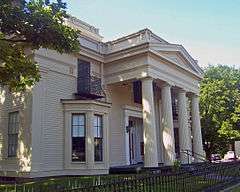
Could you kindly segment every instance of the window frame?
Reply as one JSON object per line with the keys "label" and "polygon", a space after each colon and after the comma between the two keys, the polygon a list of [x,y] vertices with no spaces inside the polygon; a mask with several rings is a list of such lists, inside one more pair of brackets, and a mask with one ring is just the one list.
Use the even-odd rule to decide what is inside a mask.
{"label": "window frame", "polygon": [[[71,162],[85,163],[86,161],[86,135],[87,119],[86,119],[87,117],[85,113],[72,113],[71,116]],[[74,160],[73,157],[73,137],[74,139],[73,132],[73,127],[76,126],[84,126],[84,137],[75,137],[78,138],[84,138],[84,160]],[[83,115],[84,119],[84,125],[74,125],[73,123],[73,119],[74,115],[78,115],[79,116]]]}
{"label": "window frame", "polygon": [[[7,156],[10,157],[17,157],[18,149],[18,140],[19,132],[20,122],[20,118],[19,111],[13,111],[8,113],[8,129],[7,148]],[[10,122],[11,118],[12,120],[11,115],[16,114],[18,114],[15,117],[15,121]],[[14,149],[14,150],[10,152],[10,149],[13,145]],[[10,140],[13,141],[13,140],[15,141],[10,143]],[[17,116],[17,121],[16,119]],[[14,126],[12,125],[15,124]],[[11,126],[11,130],[10,128]],[[15,139],[12,139],[13,138]]]}
{"label": "window frame", "polygon": [[[103,162],[104,160],[104,116],[100,114],[94,114],[94,120],[93,124],[94,128],[94,161],[97,162]],[[96,156],[97,149],[95,148],[97,147],[96,142],[97,140],[101,142],[100,147],[101,152],[100,159],[97,159]],[[95,126],[95,119],[96,117],[101,119],[101,121],[99,125],[98,122],[98,118],[97,121],[97,126]],[[97,132],[97,135],[95,137],[95,132]],[[98,135],[98,133],[99,133],[101,134]],[[97,131],[96,129],[97,127]],[[99,130],[100,128],[100,132]]]}

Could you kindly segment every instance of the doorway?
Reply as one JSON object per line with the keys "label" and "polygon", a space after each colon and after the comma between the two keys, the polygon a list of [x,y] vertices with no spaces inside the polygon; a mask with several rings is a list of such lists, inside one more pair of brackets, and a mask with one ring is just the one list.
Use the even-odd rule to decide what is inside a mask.
{"label": "doorway", "polygon": [[130,127],[129,132],[129,153],[130,163],[131,165],[141,163],[143,163],[144,157],[144,151],[143,132],[143,125],[142,118],[134,117],[129,117],[129,123]]}

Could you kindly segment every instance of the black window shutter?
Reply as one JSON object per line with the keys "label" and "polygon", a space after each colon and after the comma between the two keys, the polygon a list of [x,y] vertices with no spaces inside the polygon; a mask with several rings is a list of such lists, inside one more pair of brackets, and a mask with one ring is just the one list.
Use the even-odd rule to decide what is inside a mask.
{"label": "black window shutter", "polygon": [[133,88],[134,102],[140,104],[142,104],[142,86],[141,81],[134,81],[133,84]]}

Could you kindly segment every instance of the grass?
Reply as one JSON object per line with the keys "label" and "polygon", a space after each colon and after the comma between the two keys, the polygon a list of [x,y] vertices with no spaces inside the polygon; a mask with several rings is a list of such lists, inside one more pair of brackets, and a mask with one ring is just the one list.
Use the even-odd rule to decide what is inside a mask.
{"label": "grass", "polygon": [[127,175],[109,175],[103,176],[105,175],[99,176],[87,176],[69,177],[49,178],[50,179],[41,180],[37,181],[29,182],[23,184],[19,184],[15,185],[16,184],[10,184],[0,185],[0,192],[13,192],[17,191],[26,192],[32,192],[39,191],[50,192],[57,191],[61,190],[74,189],[82,187],[91,186],[98,184],[101,180],[101,184],[107,183],[107,182],[115,180],[120,180],[124,178],[130,178],[134,175],[131,174]]}
{"label": "grass", "polygon": [[[178,192],[187,191],[201,191],[206,188],[217,184],[221,182],[218,176],[223,175],[223,177],[234,176],[239,176],[239,170],[235,167],[230,167],[227,169],[223,169],[219,171],[218,169],[209,171],[204,171],[205,175],[196,175],[193,173],[184,173],[172,175],[165,176],[161,175],[153,177],[148,173],[134,174],[116,175],[88,176],[69,177],[49,178],[48,179],[35,181],[17,185],[13,185],[9,184],[5,185],[0,185],[0,192],[54,192],[65,191],[78,188],[91,186],[87,191],[92,191],[91,189],[95,188],[94,192],[95,191],[103,191],[108,192],[115,191],[116,187],[118,189],[116,191],[124,191],[128,192],[137,191],[141,192],[148,191]],[[239,188],[234,191],[240,191]]]}
{"label": "grass", "polygon": [[[137,185],[132,185],[134,179],[133,175],[110,175],[106,176],[101,176],[101,183],[106,185],[107,191],[111,192],[115,185],[107,186],[109,179],[123,180],[128,182],[124,184],[120,181],[118,187],[119,191],[136,191],[136,187],[138,191],[152,191],[150,190],[157,191],[169,192],[178,191],[186,191],[186,189],[189,191],[200,191],[205,188],[217,182],[216,180],[207,179],[207,181],[204,177],[198,176],[187,176],[185,175],[176,179],[176,176],[166,177],[159,177],[157,181],[154,182],[159,183],[154,185],[151,181],[144,185],[141,179],[136,179]],[[36,192],[40,191],[49,192],[53,192],[67,190],[87,186],[91,186],[95,183],[96,185],[98,181],[98,176],[88,176],[84,177],[75,177],[57,178],[40,181],[26,183],[23,185],[0,185],[0,192],[13,192],[17,191],[26,192]]]}
{"label": "grass", "polygon": [[231,192],[239,192],[240,190],[240,186],[237,187],[231,190]]}

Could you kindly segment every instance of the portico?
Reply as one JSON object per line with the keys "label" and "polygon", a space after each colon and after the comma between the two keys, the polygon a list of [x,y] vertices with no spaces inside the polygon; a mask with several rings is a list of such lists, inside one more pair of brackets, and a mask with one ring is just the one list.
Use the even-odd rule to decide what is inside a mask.
{"label": "portico", "polygon": [[[125,158],[125,165],[135,164],[143,161],[132,161],[133,157],[132,153],[133,147],[136,147],[135,156],[140,153],[140,149],[145,151],[142,157],[145,167],[156,167],[161,164],[166,165],[172,165],[176,159],[180,160],[182,164],[191,163],[193,156],[195,162],[199,162],[199,157],[204,156],[202,144],[200,121],[198,101],[198,95],[181,88],[162,80],[149,77],[138,79],[138,81],[141,81],[142,104],[137,106],[125,105],[122,106],[123,114],[123,120],[124,124],[123,129],[124,134]],[[173,106],[172,99],[177,99],[177,112],[178,116],[177,121],[174,121],[173,112]],[[136,126],[131,122],[133,118],[141,119],[140,125]],[[123,87],[131,86],[132,82],[128,81],[120,85]],[[179,137],[175,139],[174,129],[177,130]],[[138,139],[135,141],[131,141],[135,136],[135,132]],[[178,149],[174,149],[176,144],[179,144]],[[192,156],[188,156],[187,153],[193,153]],[[178,159],[176,153],[179,153],[180,157]],[[117,85],[115,89],[120,89]],[[176,94],[176,98],[172,96]],[[190,123],[189,119],[193,120]]]}
{"label": "portico", "polygon": [[[194,156],[197,163],[198,159],[194,154],[200,155],[204,156],[203,152],[200,122],[199,110],[198,101],[198,96],[192,92],[190,97],[187,97],[187,91],[181,88],[174,88],[177,90],[178,100],[178,120],[179,128],[178,126],[179,137],[180,159],[181,163],[185,164],[189,162],[189,158],[186,153],[186,151],[192,152],[193,148],[193,158]],[[157,155],[156,138],[156,117],[154,111],[153,111],[155,103],[154,104],[153,85],[153,78],[146,78],[141,80],[142,82],[142,91],[149,94],[143,96],[143,122],[146,122],[143,124],[144,134],[144,167],[154,167],[158,165]],[[162,112],[160,137],[163,141],[163,150],[162,154],[164,157],[164,165],[173,165],[173,162],[176,160],[175,151],[174,129],[173,124],[171,89],[173,89],[169,83],[165,82],[161,87],[161,104],[162,102],[161,110]],[[188,122],[189,117],[188,114],[187,101],[189,98],[191,101],[192,123],[190,128]],[[191,136],[193,137],[193,145],[192,147]]]}
{"label": "portico", "polygon": [[[202,77],[202,72],[196,63],[182,46],[170,44],[160,38],[155,36],[150,31],[146,30],[133,35],[145,35],[147,43],[141,43],[137,44],[128,50],[127,57],[124,51],[124,47],[120,50],[119,46],[126,46],[123,42],[132,42],[133,36],[114,41],[111,45],[114,48],[118,46],[119,50],[118,54],[112,54],[106,59],[105,72],[105,83],[109,85],[121,84],[123,86],[130,85],[136,81],[141,82],[141,101],[137,107],[141,115],[143,124],[144,158],[144,167],[157,167],[161,162],[165,165],[173,165],[178,153],[182,164],[190,163],[193,158],[186,154],[193,153],[194,161],[198,161],[198,155],[204,155],[203,152],[198,101],[199,83]],[[127,133],[124,133],[125,141],[125,150],[126,164],[130,164],[128,147],[129,143]],[[177,120],[174,120],[172,99],[177,99]],[[123,131],[128,125],[128,117],[124,112],[124,124]],[[175,132],[177,132],[178,138],[175,138]],[[135,106],[134,102],[131,106]],[[178,145],[176,149],[175,145]]]}

